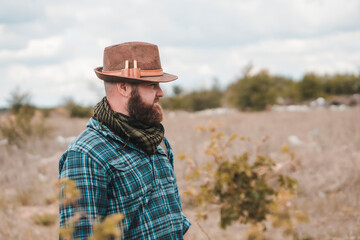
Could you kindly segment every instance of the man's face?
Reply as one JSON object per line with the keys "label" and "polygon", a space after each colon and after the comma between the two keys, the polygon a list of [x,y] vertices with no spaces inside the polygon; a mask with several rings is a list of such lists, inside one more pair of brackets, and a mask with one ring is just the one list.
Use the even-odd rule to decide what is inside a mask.
{"label": "man's face", "polygon": [[163,112],[161,107],[159,104],[159,99],[164,96],[164,95],[158,83],[146,83],[142,84],[132,85],[132,89],[131,96],[128,103],[128,109],[130,117],[132,117],[148,125],[154,125],[158,124],[162,121],[163,117]]}

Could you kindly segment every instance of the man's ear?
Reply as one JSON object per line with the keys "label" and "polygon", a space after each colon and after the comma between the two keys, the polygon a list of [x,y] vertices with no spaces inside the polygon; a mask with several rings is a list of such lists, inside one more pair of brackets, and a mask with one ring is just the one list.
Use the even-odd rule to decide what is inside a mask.
{"label": "man's ear", "polygon": [[122,96],[126,97],[130,97],[131,93],[131,85],[128,83],[122,82],[118,82],[120,83],[116,83],[116,87],[118,91]]}

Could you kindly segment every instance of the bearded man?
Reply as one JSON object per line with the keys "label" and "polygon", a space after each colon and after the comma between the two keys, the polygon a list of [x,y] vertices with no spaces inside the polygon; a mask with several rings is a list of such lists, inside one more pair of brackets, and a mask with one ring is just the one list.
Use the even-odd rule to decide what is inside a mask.
{"label": "bearded man", "polygon": [[[177,77],[162,71],[158,49],[156,45],[139,42],[130,42],[107,47],[104,52],[104,65],[95,69],[95,73],[104,83],[106,95],[94,108],[94,115],[89,121],[84,132],[79,135],[69,146],[61,158],[59,164],[59,178],[66,178],[75,182],[77,187],[81,192],[81,197],[76,203],[65,205],[60,205],[60,227],[65,227],[72,223],[75,227],[72,235],[74,239],[86,239],[92,235],[93,222],[104,220],[108,216],[119,213],[123,214],[125,218],[121,224],[123,233],[122,239],[189,239],[187,232],[191,224],[182,213],[181,203],[174,171],[174,162],[173,153],[169,143],[164,136],[164,129],[162,124],[163,112],[158,100],[164,96],[159,84],[164,82],[175,81]],[[65,198],[66,192],[61,189],[60,194],[61,198]],[[75,213],[81,213],[78,220]]]}

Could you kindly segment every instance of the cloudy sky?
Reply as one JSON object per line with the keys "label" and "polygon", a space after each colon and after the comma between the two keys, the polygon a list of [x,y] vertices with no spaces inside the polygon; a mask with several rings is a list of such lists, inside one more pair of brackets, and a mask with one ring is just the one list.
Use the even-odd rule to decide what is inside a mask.
{"label": "cloudy sky", "polygon": [[217,79],[221,86],[225,87],[241,75],[241,69],[251,61],[254,66],[254,72],[264,68],[269,70],[271,74],[278,74],[298,80],[304,73],[310,71],[318,73],[360,73],[360,0],[227,0],[216,1],[194,0],[132,0],[128,1],[118,0],[95,1],[91,0],[14,0],[8,1],[2,0],[0,12],[0,107],[6,106],[10,93],[17,88],[24,92],[29,92],[35,105],[45,107],[61,104],[65,98],[71,97],[81,104],[94,104],[103,94],[101,80],[97,79],[93,71],[95,67],[102,65],[103,50],[106,46],[129,41],[142,41],[154,43],[159,46],[163,70],[179,76],[179,81],[162,85],[167,93],[171,93],[172,84],[177,84],[188,90],[208,87]]}

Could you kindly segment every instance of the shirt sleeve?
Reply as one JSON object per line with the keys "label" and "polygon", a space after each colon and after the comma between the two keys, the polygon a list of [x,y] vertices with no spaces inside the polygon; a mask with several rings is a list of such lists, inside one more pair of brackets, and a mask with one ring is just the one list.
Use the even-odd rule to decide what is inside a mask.
{"label": "shirt sleeve", "polygon": [[[85,153],[76,151],[70,151],[62,157],[63,164],[60,170],[59,175],[60,178],[66,178],[74,181],[77,187],[81,192],[81,198],[76,203],[65,205],[60,204],[60,227],[66,226],[73,221],[72,218],[75,213],[81,213],[80,220],[74,223],[75,229],[73,233],[73,239],[87,239],[92,233],[92,225],[94,221],[99,219],[102,220],[106,214],[107,198],[107,180],[105,170],[101,167]],[[64,192],[60,191],[60,200],[64,197]]]}
{"label": "shirt sleeve", "polygon": [[[181,216],[182,214],[183,228],[183,236],[186,233],[191,225],[191,223],[183,213],[182,211]],[[178,190],[177,185],[176,187],[176,192],[178,201],[181,207],[181,201]]]}
{"label": "shirt sleeve", "polygon": [[191,223],[182,212],[183,224],[183,235],[185,235],[185,234],[188,230],[191,225]]}
{"label": "shirt sleeve", "polygon": [[[171,146],[167,139],[164,136],[164,142],[167,148],[168,156],[168,158],[170,162],[175,174],[174,163],[174,158]],[[191,223],[186,217],[182,212],[183,228],[183,235],[186,233],[191,225]],[[177,200],[182,210],[182,208],[181,200],[180,196],[177,184],[177,182],[175,186],[176,196]],[[174,176],[175,178],[176,180],[176,176]]]}
{"label": "shirt sleeve", "polygon": [[[182,213],[183,227],[183,236],[186,233],[191,225],[191,223],[182,212],[181,215]],[[175,192],[177,200],[182,210],[182,208],[181,200],[177,184],[176,182],[175,188]]]}

